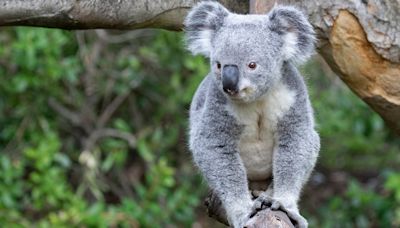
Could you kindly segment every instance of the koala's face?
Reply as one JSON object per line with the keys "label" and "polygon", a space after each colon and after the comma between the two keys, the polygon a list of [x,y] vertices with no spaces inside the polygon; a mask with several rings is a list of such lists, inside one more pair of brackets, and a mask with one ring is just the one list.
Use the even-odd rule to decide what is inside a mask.
{"label": "koala's face", "polygon": [[199,4],[191,11],[185,21],[186,37],[189,49],[195,54],[200,53],[210,58],[211,70],[221,89],[230,99],[245,102],[250,102],[256,100],[266,93],[281,77],[281,69],[284,61],[298,61],[306,58],[312,53],[314,41],[314,33],[311,26],[301,12],[291,7],[275,7],[268,15],[240,15],[231,13],[217,2],[206,1]]}
{"label": "koala's face", "polygon": [[[283,60],[282,52],[280,49],[282,42],[277,34],[264,32],[267,28],[261,24],[263,22],[258,23],[254,22],[251,24],[245,23],[223,26],[215,35],[212,45],[212,49],[210,53],[210,61],[211,69],[222,91],[230,98],[238,101],[249,102],[253,101],[265,94],[280,78],[280,71]],[[236,17],[235,19],[241,19]]]}

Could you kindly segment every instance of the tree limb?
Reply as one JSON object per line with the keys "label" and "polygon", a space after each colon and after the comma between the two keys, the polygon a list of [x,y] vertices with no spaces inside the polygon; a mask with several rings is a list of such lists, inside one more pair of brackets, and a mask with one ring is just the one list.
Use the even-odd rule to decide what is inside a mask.
{"label": "tree limb", "polygon": [[[275,227],[284,228],[293,228],[294,226],[289,218],[286,213],[279,210],[278,211],[274,211],[269,208],[267,208],[260,211],[250,219],[246,227],[247,228],[277,228]],[[228,226],[229,225],[226,217],[226,213],[223,207],[221,202],[215,194],[210,190],[209,193],[204,203],[207,208],[207,212],[209,216],[222,223]]]}
{"label": "tree limb", "polygon": [[[112,1],[94,0],[3,0],[0,4],[0,26],[10,26],[21,25],[69,29],[91,29],[95,28],[118,29],[157,28],[161,28],[173,30],[180,30],[182,27],[182,22],[189,9],[200,0],[172,0],[168,1],[162,0],[116,0]],[[247,1],[241,0],[221,0],[221,2],[229,8],[241,13],[248,12],[248,8]]]}
{"label": "tree limb", "polygon": [[135,136],[127,132],[124,132],[120,130],[109,128],[102,128],[104,129],[99,129],[92,132],[90,136],[88,138],[84,147],[85,150],[92,150],[93,146],[96,144],[99,139],[109,137],[118,138],[124,140],[128,143],[131,148],[135,148],[136,146],[136,141],[137,141]]}

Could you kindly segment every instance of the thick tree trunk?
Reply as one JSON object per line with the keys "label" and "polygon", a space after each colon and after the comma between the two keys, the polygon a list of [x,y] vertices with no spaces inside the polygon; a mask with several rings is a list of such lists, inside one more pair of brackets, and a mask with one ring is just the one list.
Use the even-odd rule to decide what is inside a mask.
{"label": "thick tree trunk", "polygon": [[331,67],[350,88],[385,120],[388,126],[400,136],[400,0],[349,0],[327,1],[310,1],[280,0],[279,3],[295,5],[304,10],[308,15],[319,36],[318,50]]}
{"label": "thick tree trunk", "polygon": [[[319,40],[318,50],[332,68],[351,89],[377,112],[396,133],[400,135],[400,0],[343,0],[333,1],[279,0],[278,3],[296,5],[309,15],[310,20],[317,31]],[[106,28],[111,29],[160,28],[178,30],[182,28],[182,22],[189,9],[199,0],[118,0],[112,1],[84,0],[4,0],[0,4],[0,26],[23,25],[72,29]],[[220,0],[225,6],[238,13],[247,13],[249,9],[249,0]],[[269,8],[275,1],[250,0],[254,12],[262,12]]]}
{"label": "thick tree trunk", "polygon": [[310,20],[318,34],[318,51],[337,74],[350,88],[385,120],[388,126],[400,136],[400,10],[400,0],[391,1],[381,0],[372,1],[368,0],[309,1],[303,0],[271,0],[268,2],[277,2],[281,4],[294,5],[301,9],[308,14]]}

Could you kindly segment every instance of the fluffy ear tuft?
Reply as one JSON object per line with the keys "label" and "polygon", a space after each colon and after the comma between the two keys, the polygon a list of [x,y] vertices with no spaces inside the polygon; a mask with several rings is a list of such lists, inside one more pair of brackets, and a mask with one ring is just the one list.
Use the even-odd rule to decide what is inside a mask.
{"label": "fluffy ear tuft", "polygon": [[211,1],[204,1],[194,6],[187,16],[184,22],[185,28],[185,35],[187,47],[193,54],[202,54],[209,57],[211,49],[211,42],[214,35],[217,30],[223,25],[225,17],[230,13],[227,9],[217,2]]}
{"label": "fluffy ear tuft", "polygon": [[268,15],[269,19],[269,26],[272,31],[276,32],[281,35],[284,42],[283,47],[284,56],[285,60],[288,60],[296,62],[303,62],[307,60],[314,52],[315,37],[315,33],[312,26],[308,21],[305,15],[299,10],[293,7],[287,6],[275,6],[272,10]]}

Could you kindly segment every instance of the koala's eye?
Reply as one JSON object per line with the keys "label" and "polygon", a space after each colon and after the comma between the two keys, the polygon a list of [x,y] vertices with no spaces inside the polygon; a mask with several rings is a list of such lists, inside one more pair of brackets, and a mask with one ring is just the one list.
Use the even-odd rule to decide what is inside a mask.
{"label": "koala's eye", "polygon": [[220,62],[216,62],[217,69],[220,70],[221,69],[221,65]]}
{"label": "koala's eye", "polygon": [[257,66],[258,65],[254,62],[250,62],[248,65],[249,68],[251,69],[255,69]]}

